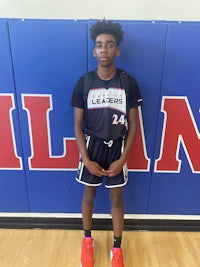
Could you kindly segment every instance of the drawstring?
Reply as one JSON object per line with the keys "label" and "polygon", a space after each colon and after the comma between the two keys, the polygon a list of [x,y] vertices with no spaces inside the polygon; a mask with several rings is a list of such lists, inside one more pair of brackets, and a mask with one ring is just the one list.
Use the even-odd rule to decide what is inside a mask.
{"label": "drawstring", "polygon": [[109,140],[108,142],[104,141],[104,144],[108,145],[108,147],[112,147],[113,143],[113,140]]}
{"label": "drawstring", "polygon": [[[112,140],[112,139],[108,141],[106,141],[102,140],[102,139],[87,135],[86,134],[87,146],[88,147],[90,139],[91,138],[95,140],[100,141],[102,142],[103,141],[103,143],[109,147],[109,148],[112,147],[113,143],[119,140],[121,140],[121,139],[121,138],[115,139],[117,140]],[[124,140],[124,139],[123,137],[122,140]]]}

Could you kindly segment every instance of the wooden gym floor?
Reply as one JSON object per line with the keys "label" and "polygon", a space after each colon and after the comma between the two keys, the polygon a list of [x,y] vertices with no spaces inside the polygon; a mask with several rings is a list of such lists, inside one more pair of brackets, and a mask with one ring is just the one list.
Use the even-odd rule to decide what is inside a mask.
{"label": "wooden gym floor", "polygon": [[[81,248],[81,243],[83,235],[82,231],[72,230],[52,230],[30,229],[26,230],[4,229],[0,229],[0,267],[80,267],[79,261]],[[122,246],[124,254],[125,267],[200,267],[200,232],[166,232],[144,231],[125,231],[123,235],[123,241]],[[112,244],[112,231],[93,231],[95,250],[95,267],[110,267],[109,255]]]}

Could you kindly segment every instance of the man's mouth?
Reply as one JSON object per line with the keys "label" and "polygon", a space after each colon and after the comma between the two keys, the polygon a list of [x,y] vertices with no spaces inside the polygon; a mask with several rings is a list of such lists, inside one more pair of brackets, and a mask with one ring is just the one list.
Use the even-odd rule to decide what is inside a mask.
{"label": "man's mouth", "polygon": [[108,57],[101,57],[100,60],[103,61],[108,61]]}

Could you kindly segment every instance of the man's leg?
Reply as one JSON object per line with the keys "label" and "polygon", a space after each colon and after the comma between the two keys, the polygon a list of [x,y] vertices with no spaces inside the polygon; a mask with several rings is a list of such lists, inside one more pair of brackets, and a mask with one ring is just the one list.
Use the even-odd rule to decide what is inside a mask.
{"label": "man's leg", "polygon": [[86,230],[91,230],[92,224],[92,218],[94,205],[94,201],[96,194],[96,187],[94,186],[86,186],[85,184],[84,188],[84,192],[82,202],[82,215],[83,229]]}
{"label": "man's leg", "polygon": [[114,242],[112,250],[112,259],[111,261],[112,267],[124,267],[123,256],[122,250],[121,247],[121,243],[123,230],[124,220],[124,210],[123,197],[123,193],[124,187],[119,187],[115,188],[111,188],[110,191],[111,208],[113,225],[114,238]]}
{"label": "man's leg", "polygon": [[93,240],[91,236],[92,218],[93,211],[94,205],[94,201],[96,193],[96,187],[88,186],[84,186],[84,192],[82,202],[82,218],[84,234],[85,236],[82,242],[81,262],[81,266],[84,267],[94,267],[94,257],[93,244]]}
{"label": "man's leg", "polygon": [[116,237],[122,237],[123,228],[124,222],[124,210],[123,197],[123,193],[124,187],[118,187],[116,188],[111,188],[110,191],[111,209],[113,225],[113,230],[115,238]]}

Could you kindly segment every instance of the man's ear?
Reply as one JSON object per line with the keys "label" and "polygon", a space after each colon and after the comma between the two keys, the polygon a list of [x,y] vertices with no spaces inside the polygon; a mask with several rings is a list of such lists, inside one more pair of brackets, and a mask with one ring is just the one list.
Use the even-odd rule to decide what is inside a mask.
{"label": "man's ear", "polygon": [[120,49],[121,48],[117,47],[116,54],[116,56],[120,56]]}
{"label": "man's ear", "polygon": [[94,48],[93,51],[93,57],[96,57],[96,52]]}

